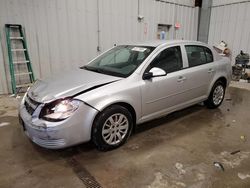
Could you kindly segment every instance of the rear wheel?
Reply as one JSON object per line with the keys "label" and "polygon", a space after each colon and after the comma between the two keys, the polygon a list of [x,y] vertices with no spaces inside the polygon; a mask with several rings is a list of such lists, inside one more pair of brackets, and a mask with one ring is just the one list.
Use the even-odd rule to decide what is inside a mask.
{"label": "rear wheel", "polygon": [[210,93],[209,98],[205,101],[205,105],[209,108],[214,109],[212,108],[216,108],[220,106],[224,98],[225,92],[225,84],[221,81],[217,81],[214,85]]}
{"label": "rear wheel", "polygon": [[114,105],[107,108],[97,116],[94,122],[92,130],[92,140],[99,150],[110,150],[118,147],[125,143],[129,136],[130,136],[133,124],[132,117],[129,111],[125,108],[121,106],[117,105]]}

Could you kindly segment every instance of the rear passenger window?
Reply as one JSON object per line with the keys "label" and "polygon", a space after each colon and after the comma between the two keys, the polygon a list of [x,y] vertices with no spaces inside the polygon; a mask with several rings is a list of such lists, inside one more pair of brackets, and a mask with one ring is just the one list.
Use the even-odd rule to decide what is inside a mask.
{"label": "rear passenger window", "polygon": [[163,69],[166,73],[168,73],[180,70],[183,66],[181,52],[180,46],[176,46],[174,47],[170,47],[166,49],[159,53],[155,59],[152,62],[150,66],[151,68],[156,67]]}
{"label": "rear passenger window", "polygon": [[207,61],[207,63],[212,62],[213,62],[213,55],[210,49],[205,47],[204,47]]}
{"label": "rear passenger window", "polygon": [[211,50],[206,47],[200,46],[190,45],[186,45],[188,46],[185,46],[187,54],[189,65],[189,67],[192,67],[208,63],[213,61],[213,56]]}

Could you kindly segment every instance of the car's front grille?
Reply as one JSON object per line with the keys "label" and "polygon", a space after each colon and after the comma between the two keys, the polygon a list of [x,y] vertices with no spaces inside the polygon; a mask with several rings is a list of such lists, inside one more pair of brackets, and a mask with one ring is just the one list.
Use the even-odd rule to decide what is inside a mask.
{"label": "car's front grille", "polygon": [[31,116],[33,114],[35,110],[38,106],[40,103],[35,101],[32,99],[27,95],[25,99],[25,100],[24,104],[27,111]]}

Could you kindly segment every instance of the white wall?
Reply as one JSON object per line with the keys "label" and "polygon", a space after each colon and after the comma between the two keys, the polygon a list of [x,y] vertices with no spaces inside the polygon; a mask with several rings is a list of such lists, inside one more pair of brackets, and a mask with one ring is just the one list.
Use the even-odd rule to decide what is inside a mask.
{"label": "white wall", "polygon": [[[97,49],[98,43],[98,8],[97,4],[98,0],[0,0],[0,32],[4,37],[4,24],[9,23],[15,23],[22,24],[25,28],[29,50],[34,71],[36,78],[43,78],[57,72],[71,69],[78,66],[86,64],[89,60],[98,55]],[[181,24],[181,28],[175,32],[173,25],[168,35],[169,39],[175,38],[180,39],[197,39],[198,15],[198,8],[194,8],[194,0],[184,0],[172,1],[162,0],[169,3],[160,2],[153,0],[139,0],[139,14],[144,16],[144,20],[139,23],[137,19],[138,13],[138,0],[99,0],[100,45],[101,51],[106,50],[114,45],[127,41],[149,40],[156,39],[157,24],[169,24],[174,25],[177,21]],[[5,38],[1,41],[5,55],[4,61],[6,66],[8,62],[6,53]],[[0,89],[0,93],[7,92],[6,88]],[[1,74],[0,79],[6,80],[5,75]]]}
{"label": "white wall", "polygon": [[[2,49],[0,45],[0,94],[5,93],[7,93],[4,91],[8,91],[7,88],[6,78],[5,71],[4,61],[3,61],[4,59]],[[1,39],[1,35],[0,37]]]}
{"label": "white wall", "polygon": [[209,33],[209,44],[214,45],[218,43],[222,40],[228,43],[228,47],[232,50],[232,64],[234,64],[234,60],[237,55],[242,50],[246,52],[250,53],[250,2],[242,0],[213,0],[213,4],[211,12],[210,26]]}
{"label": "white wall", "polygon": [[222,6],[231,4],[235,4],[250,1],[248,0],[213,0],[213,6],[221,6],[222,4]]}

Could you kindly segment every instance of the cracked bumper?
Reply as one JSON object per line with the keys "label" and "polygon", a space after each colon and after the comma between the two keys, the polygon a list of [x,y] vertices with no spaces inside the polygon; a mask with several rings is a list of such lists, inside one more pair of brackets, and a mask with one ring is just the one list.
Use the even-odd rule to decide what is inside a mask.
{"label": "cracked bumper", "polygon": [[72,116],[65,120],[58,122],[51,122],[36,118],[32,118],[32,117],[27,111],[23,103],[20,104],[19,110],[19,114],[20,122],[22,125],[25,133],[32,141],[40,146],[51,149],[58,149],[67,147],[81,143],[89,141],[91,138],[91,128],[95,117],[98,111],[82,103]]}

